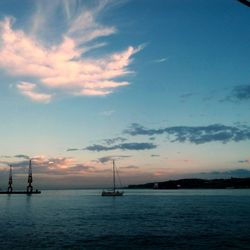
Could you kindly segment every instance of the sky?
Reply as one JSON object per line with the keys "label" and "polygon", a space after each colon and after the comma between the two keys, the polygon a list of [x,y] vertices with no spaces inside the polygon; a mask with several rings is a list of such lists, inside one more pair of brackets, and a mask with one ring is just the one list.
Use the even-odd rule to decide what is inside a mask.
{"label": "sky", "polygon": [[34,185],[40,188],[72,188],[107,187],[111,185],[112,160],[116,161],[123,185],[160,181],[187,177],[218,178],[250,176],[250,60],[250,34],[249,29],[250,9],[236,0],[207,1],[203,0],[99,0],[42,0],[1,0],[0,5],[0,145],[0,185],[3,189],[7,184],[10,163],[13,167],[13,177],[14,187],[21,188],[26,187],[28,162],[32,158]]}

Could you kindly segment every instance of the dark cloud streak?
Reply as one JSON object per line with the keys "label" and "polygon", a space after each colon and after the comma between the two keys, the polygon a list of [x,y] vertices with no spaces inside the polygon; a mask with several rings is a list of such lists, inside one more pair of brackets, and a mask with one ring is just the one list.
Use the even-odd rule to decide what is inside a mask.
{"label": "dark cloud streak", "polygon": [[85,150],[94,151],[98,151],[96,152],[103,151],[107,151],[119,149],[122,150],[137,150],[135,151],[142,150],[146,150],[153,149],[157,147],[155,144],[151,143],[121,143],[123,144],[119,144],[112,146],[105,146],[96,144],[86,147]]}
{"label": "dark cloud streak", "polygon": [[250,99],[250,85],[239,85],[237,86],[236,86],[232,89],[230,94],[224,99],[221,101],[227,101],[236,102],[249,101]]}
{"label": "dark cloud streak", "polygon": [[250,100],[250,85],[242,85],[240,86],[236,86],[233,90],[234,97],[239,100]]}
{"label": "dark cloud streak", "polygon": [[129,169],[127,170],[132,169],[139,169],[139,167],[134,165],[130,165],[128,166],[120,167],[120,169]]}
{"label": "dark cloud streak", "polygon": [[250,140],[250,127],[246,126],[228,126],[220,124],[214,124],[206,126],[179,126],[169,127],[157,129],[148,129],[138,124],[134,123],[128,128],[123,132],[132,136],[143,135],[149,136],[158,135],[164,134],[172,136],[174,138],[170,142],[189,142],[195,144],[201,144],[211,142],[218,142],[227,143],[231,141],[237,142],[246,140]]}
{"label": "dark cloud streak", "polygon": [[122,137],[118,137],[114,138],[106,139],[103,140],[105,144],[106,143],[107,145],[111,145],[118,142],[123,142],[127,140],[126,138]]}
{"label": "dark cloud streak", "polygon": [[19,154],[14,156],[16,158],[30,159],[31,158],[27,155],[22,154]]}
{"label": "dark cloud streak", "polygon": [[72,151],[79,151],[79,149],[77,148],[69,148],[65,151],[71,152]]}
{"label": "dark cloud streak", "polygon": [[119,159],[124,158],[128,158],[132,156],[129,155],[115,155],[111,156],[107,156],[101,157],[97,159],[97,162],[105,163],[110,161]]}
{"label": "dark cloud streak", "polygon": [[160,155],[156,154],[151,154],[151,157],[160,157]]}
{"label": "dark cloud streak", "polygon": [[238,163],[250,163],[250,161],[248,160],[239,160]]}

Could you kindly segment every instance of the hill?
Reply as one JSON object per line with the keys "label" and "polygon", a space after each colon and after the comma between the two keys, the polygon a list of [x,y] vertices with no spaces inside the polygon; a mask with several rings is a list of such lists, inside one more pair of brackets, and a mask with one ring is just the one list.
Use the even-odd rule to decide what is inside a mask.
{"label": "hill", "polygon": [[167,181],[154,183],[150,183],[135,185],[129,185],[128,188],[135,189],[139,189],[137,188],[144,189],[197,189],[215,189],[236,188],[250,188],[250,178],[241,178],[219,179],[200,179],[195,178],[191,179],[169,180]]}

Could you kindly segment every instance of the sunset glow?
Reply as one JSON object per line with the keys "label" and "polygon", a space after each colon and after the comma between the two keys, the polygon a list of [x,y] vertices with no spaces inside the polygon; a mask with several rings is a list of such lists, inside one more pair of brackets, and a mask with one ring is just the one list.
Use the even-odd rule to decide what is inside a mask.
{"label": "sunset glow", "polygon": [[250,102],[249,37],[248,26],[249,10],[235,1],[216,1],[216,9],[214,1],[183,1],[182,6],[176,1],[111,1],[93,1],[61,0],[46,1],[13,0],[0,2],[0,72],[1,84],[0,112],[1,116],[0,133],[1,138],[0,179],[1,183],[6,183],[10,164],[12,164],[15,184],[21,186],[26,175],[28,166],[28,160],[32,158],[34,177],[40,187],[100,187],[109,186],[111,173],[111,161],[115,159],[124,180],[124,185],[188,177],[228,177],[241,175],[250,176],[250,125],[249,106]]}

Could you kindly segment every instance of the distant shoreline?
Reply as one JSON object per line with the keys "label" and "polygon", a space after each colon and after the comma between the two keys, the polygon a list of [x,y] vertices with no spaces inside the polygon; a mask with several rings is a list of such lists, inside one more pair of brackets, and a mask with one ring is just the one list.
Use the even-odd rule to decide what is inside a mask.
{"label": "distant shoreline", "polygon": [[231,189],[243,189],[250,188],[250,177],[248,178],[240,178],[218,179],[205,179],[193,178],[187,179],[171,180],[160,182],[155,182],[142,184],[130,185],[127,187],[130,189]]}

